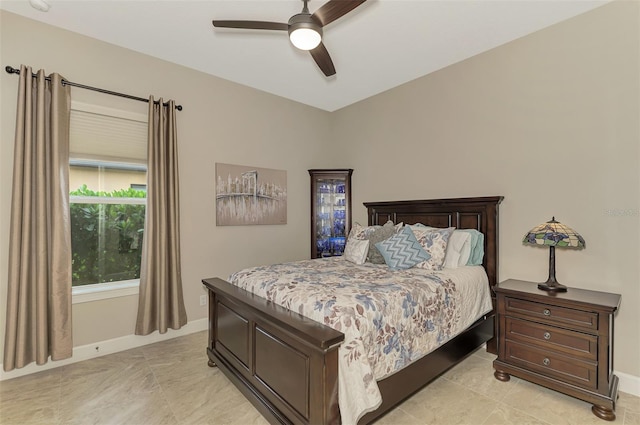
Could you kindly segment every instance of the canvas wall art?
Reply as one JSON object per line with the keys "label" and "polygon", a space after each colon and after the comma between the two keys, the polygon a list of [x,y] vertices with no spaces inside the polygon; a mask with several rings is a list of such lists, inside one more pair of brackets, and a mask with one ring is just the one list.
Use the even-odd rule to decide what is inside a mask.
{"label": "canvas wall art", "polygon": [[287,224],[287,196],[286,171],[247,166],[220,163],[216,163],[216,226],[253,225]]}

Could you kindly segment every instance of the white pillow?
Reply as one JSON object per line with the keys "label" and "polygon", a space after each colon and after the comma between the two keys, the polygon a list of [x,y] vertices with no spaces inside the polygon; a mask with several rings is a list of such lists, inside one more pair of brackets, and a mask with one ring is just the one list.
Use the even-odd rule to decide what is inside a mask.
{"label": "white pillow", "polygon": [[345,259],[353,263],[361,265],[365,263],[369,249],[369,240],[361,240],[353,238],[348,238],[344,252]]}
{"label": "white pillow", "polygon": [[471,251],[471,235],[467,232],[463,232],[455,230],[450,237],[447,247],[447,251],[444,264],[444,268],[455,268],[466,265],[469,259]]}

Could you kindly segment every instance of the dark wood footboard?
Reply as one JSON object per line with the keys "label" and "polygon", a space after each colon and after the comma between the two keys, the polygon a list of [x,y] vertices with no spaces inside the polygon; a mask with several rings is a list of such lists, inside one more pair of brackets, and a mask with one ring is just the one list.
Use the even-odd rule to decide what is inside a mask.
{"label": "dark wood footboard", "polygon": [[202,280],[209,291],[209,339],[207,351],[209,357],[240,390],[247,399],[272,423],[340,424],[338,401],[338,347],[345,337],[342,333],[283,308],[217,278]]}

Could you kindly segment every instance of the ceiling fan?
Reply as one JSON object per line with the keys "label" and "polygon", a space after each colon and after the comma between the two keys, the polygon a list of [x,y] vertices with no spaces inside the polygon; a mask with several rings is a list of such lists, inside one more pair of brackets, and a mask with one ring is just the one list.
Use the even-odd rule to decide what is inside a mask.
{"label": "ceiling fan", "polygon": [[219,28],[231,28],[288,31],[291,43],[300,50],[308,50],[318,66],[327,77],[334,75],[336,71],[330,56],[322,41],[323,27],[343,16],[367,0],[330,0],[312,14],[308,10],[307,4],[308,0],[302,0],[304,5],[301,13],[292,16],[287,23],[260,21],[230,20],[212,20],[213,26]]}

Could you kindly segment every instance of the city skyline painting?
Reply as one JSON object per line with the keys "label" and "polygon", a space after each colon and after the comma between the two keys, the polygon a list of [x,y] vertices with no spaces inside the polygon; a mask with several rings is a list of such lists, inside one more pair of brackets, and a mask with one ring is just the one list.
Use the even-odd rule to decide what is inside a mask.
{"label": "city skyline painting", "polygon": [[216,226],[253,225],[287,224],[287,196],[286,171],[256,167],[221,163],[216,163]]}

